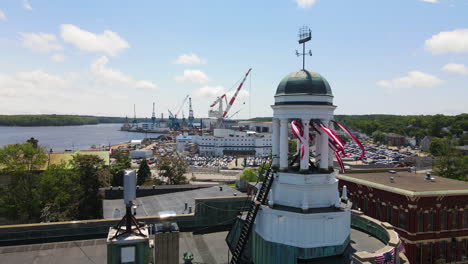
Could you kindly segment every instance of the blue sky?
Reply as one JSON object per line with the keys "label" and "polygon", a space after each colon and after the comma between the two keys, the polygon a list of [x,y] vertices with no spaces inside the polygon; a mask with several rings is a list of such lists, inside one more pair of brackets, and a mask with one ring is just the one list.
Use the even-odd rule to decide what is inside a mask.
{"label": "blue sky", "polygon": [[[216,96],[231,90],[251,66],[253,71],[231,112],[239,111],[238,118],[270,116],[276,86],[286,74],[301,69],[301,60],[293,54],[300,47],[297,43],[298,28],[306,24],[312,28],[313,39],[307,46],[314,54],[306,60],[306,68],[317,71],[328,80],[334,93],[337,114],[371,114],[375,113],[396,114],[456,114],[468,111],[468,0],[379,0],[347,1],[343,0],[219,1],[124,1],[2,0],[0,6],[0,114],[7,114],[83,114],[121,116],[132,115],[133,103],[137,103],[137,116],[151,116],[152,101],[156,102],[156,113],[167,115],[167,109],[176,110],[186,95],[191,95],[196,117],[205,117],[211,103]],[[183,108],[187,116],[188,107]]]}

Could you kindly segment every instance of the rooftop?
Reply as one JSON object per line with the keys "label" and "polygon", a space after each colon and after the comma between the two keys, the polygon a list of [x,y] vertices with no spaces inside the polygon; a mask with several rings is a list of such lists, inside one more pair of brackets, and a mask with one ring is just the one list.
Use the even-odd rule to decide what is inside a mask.
{"label": "rooftop", "polygon": [[[107,254],[106,239],[92,239],[85,240],[25,245],[16,246],[0,247],[0,263],[31,263],[42,264],[57,263],[78,264],[107,263]],[[194,257],[194,262],[212,263],[228,263],[228,247],[225,241],[228,232],[217,232],[200,235],[195,235],[190,232],[181,232],[179,236],[179,258],[182,263],[183,253],[189,251],[193,253]],[[385,246],[381,241],[368,234],[353,228],[351,231],[351,245],[352,251],[364,251],[373,252]]]}
{"label": "rooftop", "polygon": [[[235,194],[240,194],[239,192],[226,185],[221,185],[217,186],[209,187],[194,190],[177,192],[165,194],[140,197],[136,199],[136,207],[137,205],[136,214],[138,216],[157,216],[160,211],[174,211],[179,214],[189,213],[185,209],[185,204],[186,202],[188,207],[192,207],[192,212],[195,212],[195,198],[201,198],[224,197],[232,196]],[[104,200],[103,203],[104,218],[108,219],[111,218],[119,218],[124,215],[125,209],[123,199],[117,199],[115,200]],[[113,215],[117,208],[120,212],[120,216]]]}
{"label": "rooftop", "polygon": [[[0,247],[0,263],[30,263],[43,264],[56,263],[79,264],[103,264],[107,263],[107,250],[106,239],[92,239],[90,240],[85,240],[65,242],[49,243],[4,247]],[[194,262],[211,263],[227,263],[227,247],[225,240],[227,232],[219,232],[201,235],[194,235],[189,232],[182,232],[179,236],[179,259],[182,264],[183,253],[189,251],[193,253],[194,257]]]}
{"label": "rooftop", "polygon": [[[468,194],[468,182],[430,175],[434,178],[434,181],[424,179],[427,175],[423,174],[418,174],[399,171],[393,174],[388,172],[353,173],[347,173],[342,175],[338,175],[337,178],[343,180],[365,185],[384,190],[412,196],[427,196],[443,194],[448,195],[453,195]],[[390,177],[394,178],[393,182],[390,181]]]}

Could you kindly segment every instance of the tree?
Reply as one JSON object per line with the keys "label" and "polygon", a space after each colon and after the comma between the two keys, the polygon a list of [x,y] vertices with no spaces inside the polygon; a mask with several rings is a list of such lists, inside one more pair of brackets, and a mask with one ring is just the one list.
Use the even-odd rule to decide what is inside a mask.
{"label": "tree", "polygon": [[297,141],[295,140],[288,140],[288,152],[291,153],[296,153],[297,151]]}
{"label": "tree", "polygon": [[271,165],[270,163],[263,163],[265,164],[261,164],[258,168],[258,175],[259,181],[263,181],[265,175],[267,170],[270,169]]}
{"label": "tree", "polygon": [[242,180],[246,182],[256,182],[260,179],[259,178],[255,170],[250,168],[248,169],[244,169],[241,176],[240,175],[240,180]]}
{"label": "tree", "polygon": [[78,181],[80,187],[80,191],[78,199],[78,206],[77,219],[94,219],[102,217],[102,198],[99,193],[99,189],[103,180],[100,177],[104,168],[104,161],[96,155],[77,155],[72,158],[71,164],[75,173],[77,173]]}
{"label": "tree", "polygon": [[441,138],[435,137],[431,139],[429,146],[429,151],[432,155],[437,156],[441,155],[442,153],[443,148],[445,147],[444,144],[445,144],[443,140]]}
{"label": "tree", "polygon": [[129,155],[122,153],[118,152],[114,155],[115,161],[116,159],[115,164],[112,165],[110,171],[112,178],[111,185],[114,186],[123,186],[123,176],[124,170],[131,168],[131,160]]}
{"label": "tree", "polygon": [[6,216],[11,219],[18,219],[23,222],[33,221],[39,217],[41,208],[40,204],[39,195],[36,188],[37,182],[37,170],[44,166],[47,159],[47,157],[43,149],[39,147],[35,148],[32,143],[26,142],[27,143],[8,145],[0,148],[0,170],[3,175],[10,176],[11,181],[7,186],[0,188],[0,207],[3,208]]}
{"label": "tree", "polygon": [[463,180],[467,181],[468,169],[468,158],[462,154],[460,150],[456,149],[450,138],[445,138],[440,140],[439,150],[438,148],[436,152],[438,154],[434,163],[434,173],[440,176],[455,179]]}
{"label": "tree", "polygon": [[139,185],[143,185],[147,180],[151,178],[151,171],[146,159],[143,159],[139,167],[137,174],[137,184]]}
{"label": "tree", "polygon": [[49,166],[46,171],[40,174],[38,184],[41,203],[42,208],[48,208],[48,213],[47,221],[66,221],[76,219],[78,208],[78,202],[80,190],[80,186],[75,183],[78,182],[78,176],[76,172],[68,168],[66,163],[61,163],[61,164]]}
{"label": "tree", "polygon": [[183,161],[178,158],[168,157],[164,157],[159,160],[157,164],[157,168],[159,171],[159,175],[163,177],[167,178],[167,184],[185,184],[188,182],[186,177],[184,175],[187,170],[187,164]]}
{"label": "tree", "polygon": [[381,132],[378,131],[374,133],[372,137],[374,142],[383,143],[387,142],[386,141],[386,139],[385,134],[384,134]]}

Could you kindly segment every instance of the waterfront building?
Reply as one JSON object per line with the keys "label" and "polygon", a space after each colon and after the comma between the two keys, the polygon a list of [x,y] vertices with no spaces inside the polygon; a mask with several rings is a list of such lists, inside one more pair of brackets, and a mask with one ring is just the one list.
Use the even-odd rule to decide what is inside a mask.
{"label": "waterfront building", "polygon": [[230,129],[214,129],[214,130],[212,135],[196,135],[192,136],[192,142],[198,146],[199,153],[202,154],[216,156],[228,155],[239,156],[265,156],[271,154],[272,146],[272,138],[270,133],[258,133],[254,131],[241,131]]}
{"label": "waterfront building", "polygon": [[340,188],[346,185],[349,197],[354,207],[370,217],[392,224],[404,242],[409,262],[416,264],[447,263],[467,263],[468,256],[468,183],[461,181],[429,175],[418,174],[401,171],[391,173],[390,172],[373,172],[365,173],[348,173],[338,176]]}

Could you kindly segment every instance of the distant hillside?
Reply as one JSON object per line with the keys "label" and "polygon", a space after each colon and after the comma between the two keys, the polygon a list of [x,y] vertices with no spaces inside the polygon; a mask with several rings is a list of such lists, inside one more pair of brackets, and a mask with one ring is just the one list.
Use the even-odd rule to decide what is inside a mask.
{"label": "distant hillside", "polygon": [[56,126],[79,125],[93,124],[106,123],[121,123],[125,122],[125,118],[119,117],[109,117],[89,116],[67,115],[0,115],[0,126]]}
{"label": "distant hillside", "polygon": [[[335,115],[335,120],[344,124],[351,128],[356,129],[370,135],[376,131],[385,132],[391,132],[412,137],[415,137],[419,139],[427,135],[430,136],[441,137],[447,135],[460,136],[464,131],[468,131],[468,114],[464,113],[456,116],[434,115],[403,116],[401,115],[385,115],[381,114],[367,115]],[[256,118],[249,119],[249,121],[271,121],[272,117],[258,117]]]}
{"label": "distant hillside", "polygon": [[[97,116],[75,115],[0,115],[0,126],[60,126],[83,125],[95,124],[110,123],[124,123],[126,119],[125,117],[111,117]],[[137,118],[137,122],[151,122],[150,118]],[[196,118],[194,121],[195,123],[200,122],[200,118]],[[132,122],[134,118],[129,118],[128,121]],[[182,121],[181,118],[177,120]]]}

